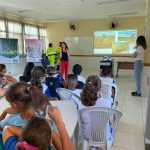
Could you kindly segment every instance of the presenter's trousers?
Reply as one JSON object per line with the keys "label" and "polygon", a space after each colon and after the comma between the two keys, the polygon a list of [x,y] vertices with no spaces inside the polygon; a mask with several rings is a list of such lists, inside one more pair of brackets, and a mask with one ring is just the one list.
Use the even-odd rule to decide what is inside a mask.
{"label": "presenter's trousers", "polygon": [[142,77],[143,65],[142,60],[136,60],[134,63],[134,72],[136,87],[136,91],[139,95],[141,92],[142,81]]}
{"label": "presenter's trousers", "polygon": [[65,74],[65,80],[69,79],[68,78],[68,71],[69,65],[69,61],[63,61],[63,59],[60,63],[60,74],[63,78],[64,72]]}

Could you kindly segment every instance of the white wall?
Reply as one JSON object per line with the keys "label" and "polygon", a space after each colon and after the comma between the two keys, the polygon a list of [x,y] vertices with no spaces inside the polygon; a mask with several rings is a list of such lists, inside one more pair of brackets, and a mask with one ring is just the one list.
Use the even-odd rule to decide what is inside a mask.
{"label": "white wall", "polygon": [[[15,75],[20,74],[22,74],[24,70],[25,66],[27,62],[26,63],[26,58],[24,57],[25,58],[20,58],[19,61],[21,62],[14,64],[5,64],[7,67],[7,74]],[[41,63],[33,63],[37,66],[38,65],[41,65]]]}
{"label": "white wall", "polygon": [[[102,57],[70,57],[70,64],[69,69],[71,72],[72,68],[73,65],[78,63],[79,64],[82,66],[83,70],[84,72],[84,70],[87,71],[91,70],[92,71],[91,74],[97,74],[95,73],[99,72],[100,68],[100,62],[102,59]],[[115,64],[114,69],[116,75],[117,63],[115,62],[120,61],[124,61],[133,62],[134,60],[133,58],[127,57],[112,57],[112,59],[114,59],[114,63],[115,61],[114,66]],[[96,72],[93,72],[94,71]]]}
{"label": "white wall", "polygon": [[[91,74],[97,74],[95,73],[99,72],[100,64],[101,59],[102,61],[102,57],[72,57],[71,55],[70,59],[70,63],[69,68],[71,74],[72,67],[73,65],[78,63],[79,64],[82,66],[83,70],[83,71],[87,71],[91,70],[92,71]],[[26,63],[26,58],[20,58],[20,63],[16,64],[6,64],[7,68],[7,73],[13,75],[22,74],[24,70]],[[114,57],[115,62],[119,61],[129,61],[131,62],[135,60],[133,58],[125,57]],[[41,65],[41,63],[35,63],[36,67],[38,65]],[[117,66],[116,66],[117,64],[115,63],[115,70]],[[94,71],[96,72],[93,72]]]}

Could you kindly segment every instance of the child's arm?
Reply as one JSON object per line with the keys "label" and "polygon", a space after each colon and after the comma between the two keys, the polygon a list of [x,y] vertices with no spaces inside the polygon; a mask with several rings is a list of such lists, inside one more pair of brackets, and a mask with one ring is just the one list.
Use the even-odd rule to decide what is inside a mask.
{"label": "child's arm", "polygon": [[14,114],[15,113],[12,108],[6,108],[2,113],[0,117],[0,121],[4,119],[5,118],[7,114]]}
{"label": "child's arm", "polygon": [[60,138],[59,139],[61,140],[62,148],[57,150],[69,150],[67,149],[72,150],[74,150],[74,148],[71,140],[66,130],[63,122],[58,108],[56,107],[49,107],[48,109],[48,113],[49,117],[53,119],[54,120],[56,124],[60,134]]}
{"label": "child's arm", "polygon": [[18,81],[14,78],[10,76],[6,75],[5,76],[7,80],[7,84],[14,83],[12,82],[16,82]]}
{"label": "child's arm", "polygon": [[21,128],[13,126],[10,126],[6,127],[3,131],[3,143],[5,143],[8,138],[12,136],[16,136],[19,137],[21,133]]}
{"label": "child's arm", "polygon": [[0,87],[0,97],[4,96],[6,91],[6,89]]}

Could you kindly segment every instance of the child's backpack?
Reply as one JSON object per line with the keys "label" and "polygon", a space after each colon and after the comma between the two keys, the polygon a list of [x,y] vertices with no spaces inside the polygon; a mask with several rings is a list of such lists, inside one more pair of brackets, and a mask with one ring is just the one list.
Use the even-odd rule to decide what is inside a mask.
{"label": "child's backpack", "polygon": [[55,97],[59,98],[58,93],[57,95],[56,88],[58,88],[60,86],[59,81],[57,78],[53,77],[48,77],[45,79],[45,83],[48,87],[50,92],[51,97]]}

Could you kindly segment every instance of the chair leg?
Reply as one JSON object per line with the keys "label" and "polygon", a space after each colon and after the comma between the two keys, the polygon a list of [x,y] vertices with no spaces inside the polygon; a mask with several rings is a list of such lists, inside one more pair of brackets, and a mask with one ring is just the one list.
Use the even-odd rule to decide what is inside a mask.
{"label": "chair leg", "polygon": [[82,150],[89,150],[89,146],[87,141],[84,140],[84,141],[82,145]]}

